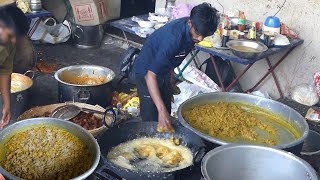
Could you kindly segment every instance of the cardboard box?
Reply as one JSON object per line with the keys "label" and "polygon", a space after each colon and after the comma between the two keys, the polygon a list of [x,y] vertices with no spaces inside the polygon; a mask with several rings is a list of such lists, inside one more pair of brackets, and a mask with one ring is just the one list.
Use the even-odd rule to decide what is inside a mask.
{"label": "cardboard box", "polygon": [[105,23],[107,20],[108,15],[107,6],[107,0],[69,0],[73,10],[73,14],[75,19],[75,23],[79,25],[86,26],[94,26]]}

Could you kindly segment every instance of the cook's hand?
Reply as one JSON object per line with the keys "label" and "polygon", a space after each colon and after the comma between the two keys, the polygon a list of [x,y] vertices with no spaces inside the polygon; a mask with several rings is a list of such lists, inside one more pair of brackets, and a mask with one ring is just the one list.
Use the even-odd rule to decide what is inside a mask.
{"label": "cook's hand", "polygon": [[159,113],[158,118],[158,132],[174,132],[174,130],[171,124],[170,117],[169,113],[167,112],[162,112],[164,113]]}
{"label": "cook's hand", "polygon": [[174,95],[172,95],[171,98],[171,102],[174,103],[175,103],[174,99]]}
{"label": "cook's hand", "polygon": [[4,176],[1,174],[0,175],[0,180],[5,180]]}
{"label": "cook's hand", "polygon": [[11,118],[11,115],[10,108],[3,107],[2,114],[2,118],[0,124],[0,129],[1,129],[8,124]]}

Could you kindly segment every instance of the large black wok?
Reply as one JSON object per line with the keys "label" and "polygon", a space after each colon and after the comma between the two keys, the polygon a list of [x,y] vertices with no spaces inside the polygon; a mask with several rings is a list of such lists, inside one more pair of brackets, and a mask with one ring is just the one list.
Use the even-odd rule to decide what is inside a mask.
{"label": "large black wok", "polygon": [[168,139],[172,137],[172,134],[168,133],[159,133],[156,131],[157,127],[157,122],[130,122],[121,125],[117,127],[114,127],[106,131],[97,138],[100,146],[101,153],[102,159],[104,162],[104,166],[97,172],[98,176],[107,177],[110,179],[120,179],[120,177],[126,179],[150,179],[154,180],[159,179],[174,179],[175,176],[179,176],[181,174],[185,174],[189,173],[192,169],[194,165],[200,162],[205,152],[205,146],[201,138],[191,131],[185,128],[176,121],[173,121],[173,126],[175,129],[174,138],[180,138],[181,144],[189,148],[192,152],[194,157],[194,161],[193,165],[183,169],[177,171],[171,172],[159,172],[155,173],[129,170],[116,165],[106,159],[107,155],[110,150],[114,147],[122,143],[141,137],[151,137],[164,138]]}

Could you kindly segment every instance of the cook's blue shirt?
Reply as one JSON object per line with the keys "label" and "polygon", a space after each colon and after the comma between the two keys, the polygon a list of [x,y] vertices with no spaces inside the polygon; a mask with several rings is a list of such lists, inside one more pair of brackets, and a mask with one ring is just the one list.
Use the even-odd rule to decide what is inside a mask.
{"label": "cook's blue shirt", "polygon": [[142,49],[135,63],[133,71],[138,74],[144,75],[150,70],[158,76],[163,76],[168,74],[172,70],[180,65],[185,58],[191,51],[194,46],[194,42],[193,41],[189,30],[190,28],[187,22],[189,17],[185,17],[173,21],[169,23],[157,30],[149,36]]}

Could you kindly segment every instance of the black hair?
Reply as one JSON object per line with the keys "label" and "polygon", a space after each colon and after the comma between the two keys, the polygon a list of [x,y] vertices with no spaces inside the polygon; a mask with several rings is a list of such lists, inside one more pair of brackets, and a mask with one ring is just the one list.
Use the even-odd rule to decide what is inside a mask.
{"label": "black hair", "polygon": [[219,17],[218,12],[215,8],[211,7],[211,5],[207,3],[203,3],[194,7],[191,12],[190,19],[194,28],[195,28],[196,32],[203,36],[209,36],[213,34],[216,30],[219,23]]}
{"label": "black hair", "polygon": [[29,22],[27,18],[24,14],[19,8],[14,5],[6,5],[8,6],[0,7],[0,22],[4,24],[3,25],[11,29],[15,32],[17,36],[23,36],[27,34],[29,29]]}

